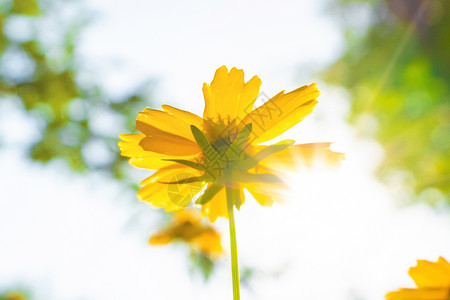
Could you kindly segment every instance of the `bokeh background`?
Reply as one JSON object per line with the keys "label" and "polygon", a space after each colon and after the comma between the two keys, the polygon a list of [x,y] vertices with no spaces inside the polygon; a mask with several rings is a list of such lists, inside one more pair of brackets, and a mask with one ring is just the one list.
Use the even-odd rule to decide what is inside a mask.
{"label": "bokeh background", "polygon": [[[450,2],[446,0],[194,1],[0,0],[0,299],[21,299],[7,291],[17,291],[32,300],[159,299],[232,299],[229,255],[212,261],[179,243],[164,247],[148,246],[148,237],[170,221],[171,216],[136,200],[137,183],[152,171],[134,169],[118,154],[118,134],[134,132],[134,118],[145,106],[157,108],[166,103],[201,115],[203,108],[202,83],[211,81],[215,70],[222,65],[244,69],[247,80],[256,74],[263,80],[262,91],[268,96],[316,81],[322,92],[316,112],[286,134],[300,143],[332,141],[334,150],[346,152],[346,160],[338,170],[318,164],[312,169],[300,166],[291,176],[291,190],[284,204],[266,208],[248,200],[237,215],[238,242],[244,299],[337,299],[360,300],[383,299],[385,292],[413,285],[406,272],[416,259],[436,260],[440,255],[450,259],[450,163],[449,159],[450,137]],[[222,235],[223,248],[228,249],[227,221],[219,220],[214,225]]]}

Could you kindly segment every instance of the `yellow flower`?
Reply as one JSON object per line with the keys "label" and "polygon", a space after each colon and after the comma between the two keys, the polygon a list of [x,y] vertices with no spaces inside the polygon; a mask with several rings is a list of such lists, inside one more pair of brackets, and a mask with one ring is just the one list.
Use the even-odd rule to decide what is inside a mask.
{"label": "yellow flower", "polygon": [[11,291],[7,292],[1,296],[0,295],[0,300],[25,300],[29,299],[22,294],[22,293],[14,291]]}
{"label": "yellow flower", "polygon": [[440,256],[436,263],[423,260],[418,260],[416,267],[411,267],[409,270],[409,274],[414,281],[418,289],[401,289],[397,291],[388,293],[385,298],[388,300],[450,300],[450,263]]}
{"label": "yellow flower", "polygon": [[222,255],[224,251],[222,247],[220,234],[210,225],[202,223],[202,217],[198,211],[191,209],[187,209],[174,214],[172,222],[164,229],[151,236],[148,242],[152,245],[165,245],[175,241],[182,241],[188,243],[192,249],[210,258],[217,258]]}
{"label": "yellow flower", "polygon": [[301,144],[293,145],[294,141],[287,140],[268,146],[259,144],[272,140],[302,120],[313,111],[320,93],[315,83],[303,86],[288,93],[282,91],[255,109],[252,109],[259,94],[261,80],[256,76],[245,83],[243,70],[233,68],[229,71],[223,66],[216,71],[212,84],[203,84],[205,103],[203,118],[189,112],[166,105],[162,106],[163,111],[148,108],[137,115],[136,127],[142,134],[126,134],[119,136],[122,140],[119,144],[122,155],[130,158],[129,163],[137,167],[157,170],[153,175],[141,182],[143,186],[138,193],[138,198],[151,204],[155,207],[163,207],[168,211],[177,211],[189,204],[194,196],[207,186],[205,191],[195,203],[202,205],[202,211],[213,223],[219,216],[228,217],[225,187],[233,188],[235,205],[238,209],[244,201],[243,189],[247,189],[261,205],[271,206],[273,202],[281,200],[281,190],[285,187],[279,176],[281,171],[292,168],[299,161],[309,162],[315,157],[319,156],[334,164],[344,159],[344,154],[330,151],[330,143]]}

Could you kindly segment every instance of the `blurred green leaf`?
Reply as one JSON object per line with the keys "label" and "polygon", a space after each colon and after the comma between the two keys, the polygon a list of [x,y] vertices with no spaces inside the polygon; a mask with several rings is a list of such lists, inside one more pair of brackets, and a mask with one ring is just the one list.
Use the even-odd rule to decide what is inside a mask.
{"label": "blurred green leaf", "polygon": [[[400,1],[390,0],[383,2],[371,2],[372,22],[364,36],[348,34],[347,49],[341,58],[322,74],[323,78],[330,83],[343,86],[350,91],[352,103],[349,119],[356,125],[362,134],[368,135],[380,141],[386,153],[385,159],[378,172],[380,178],[387,182],[398,172],[406,172],[412,176],[405,184],[415,190],[418,196],[429,187],[440,191],[450,205],[450,163],[449,159],[450,121],[450,91],[448,83],[450,82],[450,27],[450,1]],[[346,10],[348,1],[338,1],[344,5],[340,8]],[[376,122],[372,122],[366,116],[372,116]],[[355,29],[348,26],[349,33]],[[366,1],[351,1],[353,4]]]}
{"label": "blurred green leaf", "polygon": [[17,14],[29,16],[37,16],[41,14],[37,0],[13,0],[11,11],[12,14]]}

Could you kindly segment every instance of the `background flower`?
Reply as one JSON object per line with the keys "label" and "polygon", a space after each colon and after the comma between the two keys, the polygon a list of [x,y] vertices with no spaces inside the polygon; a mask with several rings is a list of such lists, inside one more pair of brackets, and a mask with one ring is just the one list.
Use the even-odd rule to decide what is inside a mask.
{"label": "background flower", "polygon": [[386,299],[391,300],[408,300],[421,299],[446,300],[450,298],[450,264],[443,257],[439,257],[438,261],[435,263],[423,260],[417,260],[417,266],[409,268],[409,274],[417,286],[417,289],[401,289],[397,291],[386,294]]}

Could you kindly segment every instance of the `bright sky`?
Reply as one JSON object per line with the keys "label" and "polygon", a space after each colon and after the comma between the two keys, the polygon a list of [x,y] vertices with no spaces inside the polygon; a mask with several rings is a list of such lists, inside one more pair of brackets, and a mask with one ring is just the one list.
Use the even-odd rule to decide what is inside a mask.
{"label": "bright sky", "polygon": [[[293,189],[285,204],[269,208],[261,207],[249,199],[237,215],[240,263],[262,271],[242,293],[242,300],[295,299],[382,299],[386,291],[412,285],[406,271],[418,258],[434,260],[450,253],[449,211],[440,214],[421,204],[399,209],[386,189],[373,178],[372,172],[384,154],[374,141],[354,137],[356,132],[344,120],[348,105],[347,92],[318,83],[323,93],[315,113],[287,134],[298,142],[333,141],[337,149],[346,153],[347,160],[338,171],[318,170],[294,174],[291,181]],[[125,200],[134,197],[115,183],[95,175],[86,177],[70,174],[57,162],[44,167],[25,160],[16,146],[0,151],[2,171],[0,209],[0,289],[23,284],[35,292],[37,300],[113,299],[232,299],[229,259],[222,260],[210,282],[204,284],[200,278],[189,273],[185,249],[175,247],[151,248],[146,243],[151,229],[161,220],[160,216],[144,204],[132,206]],[[262,90],[270,96],[282,89],[290,90],[311,81],[309,67],[324,65],[339,56],[342,45],[342,32],[322,11],[318,1],[245,1],[154,2],[132,0],[112,3],[105,0],[94,0],[86,3],[98,13],[98,20],[86,31],[81,44],[81,53],[93,70],[97,69],[112,94],[124,92],[149,76],[159,79],[155,100],[201,113],[203,105],[201,84],[211,80],[215,69],[224,64],[245,69],[248,79],[256,73],[263,81]],[[7,101],[0,105],[0,130],[11,145],[19,145],[34,133],[33,126]],[[228,247],[227,222],[216,222],[224,236],[224,245]],[[111,59],[118,63],[111,67]]]}

